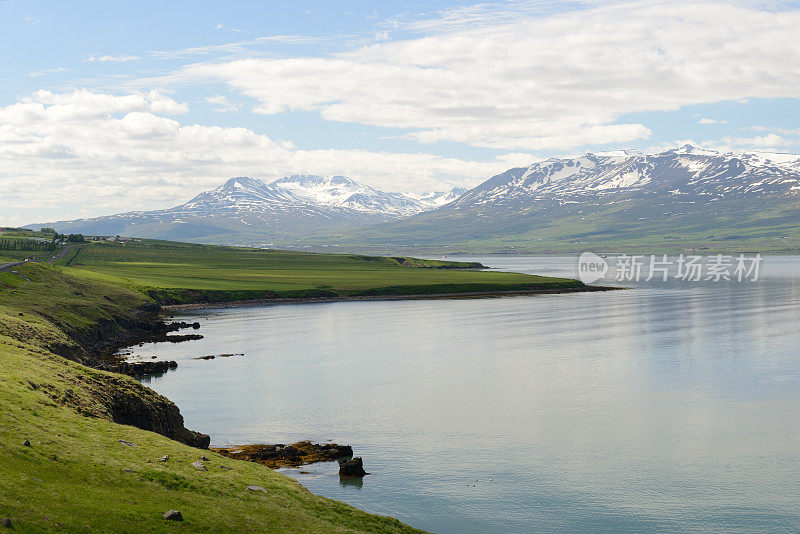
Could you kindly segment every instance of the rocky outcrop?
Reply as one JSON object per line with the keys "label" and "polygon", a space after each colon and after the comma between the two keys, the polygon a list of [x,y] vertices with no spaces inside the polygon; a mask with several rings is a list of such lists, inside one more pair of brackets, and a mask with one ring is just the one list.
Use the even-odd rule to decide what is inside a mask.
{"label": "rocky outcrop", "polygon": [[361,456],[349,459],[339,459],[339,473],[340,477],[362,477],[368,474],[363,468],[363,462]]}
{"label": "rocky outcrop", "polygon": [[283,466],[299,466],[317,462],[337,460],[344,457],[352,457],[353,451],[349,445],[339,445],[334,443],[324,444],[314,444],[307,440],[290,445],[279,444],[267,445],[259,444],[230,448],[224,448],[212,449],[213,451],[232,458],[256,462],[274,469]]}
{"label": "rocky outcrop", "polygon": [[106,389],[103,395],[112,420],[117,423],[131,425],[145,430],[149,430],[194,447],[205,449],[209,447],[210,439],[208,435],[185,428],[183,418],[177,406],[171,401],[133,380],[123,379],[126,383],[110,375],[106,375],[111,379],[106,381]]}
{"label": "rocky outcrop", "polygon": [[178,408],[172,401],[148,388],[130,377],[98,371],[76,373],[69,389],[60,389],[47,384],[29,384],[30,388],[40,389],[50,396],[55,402],[68,407],[85,416],[108,419],[120,424],[129,425],[155,432],[188,445],[206,450],[210,443],[210,436],[185,428],[183,418]]}

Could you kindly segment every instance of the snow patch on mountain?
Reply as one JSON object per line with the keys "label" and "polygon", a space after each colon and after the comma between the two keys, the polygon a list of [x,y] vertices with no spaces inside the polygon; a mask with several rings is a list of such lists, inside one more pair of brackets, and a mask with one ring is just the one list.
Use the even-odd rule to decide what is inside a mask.
{"label": "snow patch on mountain", "polygon": [[556,202],[560,205],[567,203],[584,202],[610,195],[663,195],[674,199],[676,195],[700,198],[717,198],[747,195],[752,196],[782,193],[795,194],[795,187],[800,179],[800,155],[758,152],[750,153],[726,153],[690,145],[685,146],[654,154],[645,154],[632,150],[590,153],[579,157],[555,159],[538,162],[526,168],[512,169],[494,177],[468,192],[452,203],[448,209],[462,209],[470,207],[515,206],[523,210],[539,202]]}

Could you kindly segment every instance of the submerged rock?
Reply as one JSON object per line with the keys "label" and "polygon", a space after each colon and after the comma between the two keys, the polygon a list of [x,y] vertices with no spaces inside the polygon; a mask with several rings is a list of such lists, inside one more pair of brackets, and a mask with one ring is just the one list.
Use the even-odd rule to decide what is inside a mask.
{"label": "submerged rock", "polygon": [[368,474],[363,468],[363,462],[361,457],[355,457],[351,459],[339,459],[339,473],[340,477],[362,477]]}

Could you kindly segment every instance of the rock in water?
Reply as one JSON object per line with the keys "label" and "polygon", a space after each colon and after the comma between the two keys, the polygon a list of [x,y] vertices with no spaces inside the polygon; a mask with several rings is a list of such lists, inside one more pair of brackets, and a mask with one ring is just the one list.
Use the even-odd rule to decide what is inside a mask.
{"label": "rock in water", "polygon": [[367,474],[363,468],[363,462],[361,457],[355,457],[351,459],[339,459],[339,475],[342,477],[362,477]]}
{"label": "rock in water", "polygon": [[207,471],[207,467],[200,461],[196,461],[191,464],[191,465],[197,469]]}
{"label": "rock in water", "polygon": [[178,521],[183,521],[183,518],[181,512],[176,510],[169,510],[169,511],[163,514],[163,518],[167,520]]}

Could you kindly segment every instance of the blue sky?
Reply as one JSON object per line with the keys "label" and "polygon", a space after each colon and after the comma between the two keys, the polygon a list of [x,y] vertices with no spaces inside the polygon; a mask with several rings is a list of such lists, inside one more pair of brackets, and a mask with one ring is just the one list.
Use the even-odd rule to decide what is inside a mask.
{"label": "blue sky", "polygon": [[419,192],[474,185],[508,168],[551,157],[622,148],[658,151],[689,142],[720,150],[800,152],[800,46],[795,36],[800,19],[799,3],[635,1],[535,2],[227,2],[80,2],[0,0],[0,43],[4,50],[0,75],[0,176],[6,192],[0,200],[0,224],[17,224],[171,206],[236,174],[269,180],[291,173],[344,174],[385,190]]}

